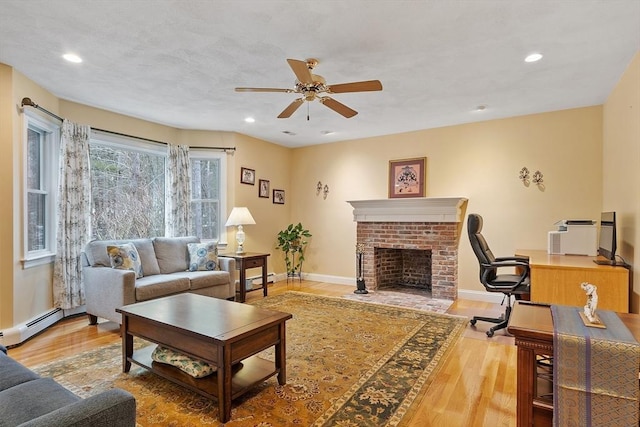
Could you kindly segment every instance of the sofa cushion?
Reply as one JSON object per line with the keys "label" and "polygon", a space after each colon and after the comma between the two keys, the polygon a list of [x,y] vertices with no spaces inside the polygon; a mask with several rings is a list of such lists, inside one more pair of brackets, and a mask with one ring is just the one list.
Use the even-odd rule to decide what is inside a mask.
{"label": "sofa cushion", "polygon": [[180,272],[172,274],[171,277],[183,277],[188,279],[190,283],[190,289],[193,290],[216,286],[223,285],[228,285],[230,282],[230,274],[226,271],[188,271],[186,272]]}
{"label": "sofa cushion", "polygon": [[85,247],[85,255],[90,266],[96,266],[111,267],[110,260],[106,248],[110,245],[118,245],[131,242],[135,245],[138,251],[144,275],[161,274],[156,257],[153,244],[152,239],[134,239],[132,240],[95,240],[88,243]]}
{"label": "sofa cushion", "polygon": [[119,245],[111,245],[107,246],[107,252],[109,255],[111,268],[126,270],[131,270],[135,272],[137,278],[143,277],[143,272],[139,254],[135,246],[132,242]]}
{"label": "sofa cushion", "polygon": [[152,239],[136,239],[131,241],[135,246],[139,254],[143,272],[145,276],[160,274],[160,270],[158,264],[153,244]]}
{"label": "sofa cushion", "polygon": [[29,370],[16,361],[2,353],[0,353],[0,390],[8,389],[22,383],[40,378],[37,374]]}
{"label": "sofa cushion", "polygon": [[191,236],[189,237],[175,237],[171,238],[161,237],[157,237],[153,239],[154,248],[160,271],[163,275],[180,271],[187,271],[189,263],[189,257],[187,247],[187,243],[199,243],[199,238]]}
{"label": "sofa cushion", "polygon": [[50,378],[41,378],[23,383],[2,391],[0,391],[0,421],[2,425],[13,426],[18,425],[80,400],[80,398],[63,387]]}
{"label": "sofa cushion", "polygon": [[157,346],[152,353],[152,359],[156,362],[172,365],[191,376],[197,378],[202,378],[217,372],[217,367],[209,364],[209,363],[196,359],[162,346]]}
{"label": "sofa cushion", "polygon": [[220,270],[218,259],[218,254],[217,241],[211,241],[213,242],[193,243],[188,243],[187,246],[190,258],[189,265],[189,271],[211,271]]}
{"label": "sofa cushion", "polygon": [[188,291],[190,288],[190,283],[188,278],[175,275],[161,275],[147,276],[136,280],[135,289],[135,295],[136,301],[143,301],[166,296],[177,293]]}

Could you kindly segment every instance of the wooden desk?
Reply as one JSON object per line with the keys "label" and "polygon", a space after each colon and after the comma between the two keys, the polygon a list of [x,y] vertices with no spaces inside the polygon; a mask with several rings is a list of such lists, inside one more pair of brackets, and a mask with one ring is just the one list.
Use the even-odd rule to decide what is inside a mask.
{"label": "wooden desk", "polygon": [[529,257],[531,280],[531,301],[561,305],[582,306],[586,303],[586,295],[580,287],[580,283],[587,282],[596,285],[599,298],[598,308],[624,313],[629,313],[629,269],[619,266],[599,265],[593,262],[596,257],[569,255],[549,255],[545,250],[517,250],[516,255]]}
{"label": "wooden desk", "polygon": [[[507,329],[509,333],[515,336],[515,343],[517,347],[517,426],[551,426],[553,415],[553,402],[551,392],[553,388],[552,377],[546,378],[544,374],[549,374],[547,370],[538,363],[540,359],[553,356],[553,322],[549,306],[527,304],[527,302],[517,301],[514,306]],[[640,314],[618,313],[619,317],[639,342],[640,340]]]}
{"label": "wooden desk", "polygon": [[[248,253],[241,254],[227,253],[218,255],[221,257],[234,258],[236,261],[237,270],[239,270],[239,287],[236,291],[239,295],[238,302],[245,302],[247,290],[246,287],[246,270],[248,269],[261,267],[262,271],[262,283],[263,295],[266,297],[268,293],[267,286],[267,257],[271,255],[267,253],[260,253],[246,252]],[[249,291],[261,289],[257,288]]]}

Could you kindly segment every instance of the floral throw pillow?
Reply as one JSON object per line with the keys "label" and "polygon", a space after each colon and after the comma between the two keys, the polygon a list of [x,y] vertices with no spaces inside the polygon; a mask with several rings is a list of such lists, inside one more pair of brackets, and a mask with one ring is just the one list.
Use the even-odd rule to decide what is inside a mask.
{"label": "floral throw pillow", "polygon": [[131,243],[127,243],[121,245],[107,246],[107,252],[110,259],[111,267],[116,269],[131,270],[136,273],[136,278],[140,278],[143,277],[143,273],[142,266],[138,252],[135,246]]}
{"label": "floral throw pillow", "polygon": [[187,244],[190,260],[188,271],[209,271],[220,270],[218,256],[217,241],[201,243],[191,243]]}
{"label": "floral throw pillow", "polygon": [[203,361],[198,360],[172,350],[162,346],[157,346],[152,353],[152,359],[157,362],[171,365],[176,367],[195,378],[202,378],[216,372],[217,368]]}

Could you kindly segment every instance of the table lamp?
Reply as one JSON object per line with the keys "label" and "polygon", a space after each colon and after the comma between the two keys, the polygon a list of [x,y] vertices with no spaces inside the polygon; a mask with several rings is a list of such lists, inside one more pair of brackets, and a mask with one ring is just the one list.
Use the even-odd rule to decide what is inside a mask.
{"label": "table lamp", "polygon": [[247,207],[234,207],[231,212],[225,226],[237,226],[236,236],[237,246],[236,254],[245,254],[243,246],[245,239],[245,233],[243,229],[243,225],[252,225],[256,223],[250,212]]}

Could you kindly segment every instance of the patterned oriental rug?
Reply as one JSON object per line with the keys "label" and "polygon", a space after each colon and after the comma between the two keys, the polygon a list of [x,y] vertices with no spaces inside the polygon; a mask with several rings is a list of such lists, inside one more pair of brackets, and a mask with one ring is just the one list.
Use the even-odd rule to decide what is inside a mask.
{"label": "patterned oriental rug", "polygon": [[[274,376],[232,402],[232,420],[225,425],[230,427],[241,426],[277,427],[282,426],[397,426],[406,423],[416,409],[413,403],[424,394],[448,352],[460,338],[468,322],[465,318],[431,313],[406,308],[366,303],[294,292],[289,292],[254,302],[256,306],[292,313],[294,318],[287,322],[287,385],[279,386]],[[201,396],[134,365],[128,374],[122,373],[121,350],[120,344],[102,348],[36,367],[36,371],[43,376],[51,376],[78,395],[85,397],[113,387],[125,389],[137,398],[137,426],[219,426],[217,402]],[[272,349],[260,353],[261,357],[273,360],[274,355]],[[149,344],[137,339],[136,347]]]}

